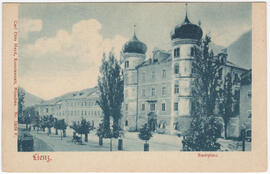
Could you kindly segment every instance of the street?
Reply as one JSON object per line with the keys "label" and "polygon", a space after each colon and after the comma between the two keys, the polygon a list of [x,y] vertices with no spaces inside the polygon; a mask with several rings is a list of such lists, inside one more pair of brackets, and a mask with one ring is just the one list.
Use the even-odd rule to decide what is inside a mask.
{"label": "street", "polygon": [[[82,145],[73,143],[71,135],[66,137],[61,140],[60,136],[52,134],[48,136],[47,132],[41,132],[37,133],[36,131],[31,131],[31,133],[34,137],[35,144],[34,146],[35,150],[42,151],[110,151],[110,139],[103,139],[103,146],[100,146],[98,142],[98,138],[95,134],[95,132],[91,132],[88,138],[88,144],[83,141]],[[179,151],[181,148],[180,144],[180,140],[177,136],[154,134],[152,138],[149,142],[150,146],[150,151]],[[143,151],[144,146],[144,142],[138,138],[138,133],[134,132],[126,132],[123,138],[123,151]],[[117,151],[118,141],[117,139],[113,139],[112,143],[113,145],[113,151]],[[44,146],[44,150],[39,150],[43,148]],[[46,142],[46,145],[43,143]],[[84,141],[84,135],[83,138]]]}
{"label": "street", "polygon": [[[84,134],[82,138],[84,143],[80,144],[72,142],[72,137],[70,136],[61,139],[60,135],[56,135],[52,133],[49,137],[47,132],[42,132],[30,131],[34,138],[34,150],[37,151],[110,151],[110,139],[103,139],[103,144],[101,147],[99,144],[99,138],[95,134],[95,132],[91,132],[88,136],[88,143],[84,142]],[[182,147],[180,140],[177,136],[162,134],[153,134],[153,137],[149,140],[150,147],[150,151],[179,151]],[[144,151],[144,141],[140,140],[137,132],[125,132],[123,139],[123,151]],[[222,150],[227,151],[242,151],[241,141],[237,141],[220,139],[219,142],[222,146]],[[112,151],[117,151],[118,143],[118,139],[112,139]],[[246,151],[251,151],[251,142],[246,142]]]}

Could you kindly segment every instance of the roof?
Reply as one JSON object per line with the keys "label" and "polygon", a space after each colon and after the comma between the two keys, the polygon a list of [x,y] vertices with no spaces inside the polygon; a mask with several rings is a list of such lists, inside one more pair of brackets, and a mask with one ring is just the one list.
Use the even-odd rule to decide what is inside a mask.
{"label": "roof", "polygon": [[169,51],[161,50],[156,48],[153,52],[153,54],[152,58],[150,58],[146,60],[136,67],[137,69],[141,67],[157,64],[160,64],[169,62],[173,59],[171,59],[171,55]]}
{"label": "roof", "polygon": [[89,88],[78,91],[70,92],[61,96],[56,97],[50,100],[45,101],[39,104],[39,106],[42,105],[42,106],[46,105],[50,105],[61,104],[64,100],[79,99],[83,99],[92,97],[92,96],[98,92],[98,88],[96,87],[92,88]]}
{"label": "roof", "polygon": [[240,67],[240,66],[235,64],[228,60],[227,59],[226,66],[228,66],[236,68],[243,70],[248,71],[248,70],[242,67]]}

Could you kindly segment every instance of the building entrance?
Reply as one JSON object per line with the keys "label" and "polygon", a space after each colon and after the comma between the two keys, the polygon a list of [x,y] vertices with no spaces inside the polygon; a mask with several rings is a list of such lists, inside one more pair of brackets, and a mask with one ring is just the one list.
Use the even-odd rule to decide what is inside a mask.
{"label": "building entrance", "polygon": [[157,127],[157,116],[155,112],[151,112],[149,113],[148,114],[148,124],[151,130],[152,131],[156,131]]}

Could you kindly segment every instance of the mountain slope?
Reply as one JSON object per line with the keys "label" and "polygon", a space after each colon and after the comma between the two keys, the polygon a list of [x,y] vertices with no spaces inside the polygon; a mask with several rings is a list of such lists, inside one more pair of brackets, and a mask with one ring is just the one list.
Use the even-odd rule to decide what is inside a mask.
{"label": "mountain slope", "polygon": [[95,88],[89,88],[78,91],[76,91],[70,92],[54,98],[49,100],[43,101],[42,100],[42,104],[53,104],[61,100],[69,98],[69,99],[72,98],[81,98],[86,97],[97,91],[97,87],[93,87]]}
{"label": "mountain slope", "polygon": [[227,48],[228,54],[228,60],[229,60],[237,65],[244,68],[249,69],[252,67],[252,32],[251,30],[245,33],[234,42]]}
{"label": "mountain slope", "polygon": [[19,91],[20,90],[24,91],[25,94],[24,99],[24,106],[25,108],[31,106],[36,105],[34,104],[38,104],[44,101],[44,100],[28,92],[24,89],[21,87],[19,87]]}

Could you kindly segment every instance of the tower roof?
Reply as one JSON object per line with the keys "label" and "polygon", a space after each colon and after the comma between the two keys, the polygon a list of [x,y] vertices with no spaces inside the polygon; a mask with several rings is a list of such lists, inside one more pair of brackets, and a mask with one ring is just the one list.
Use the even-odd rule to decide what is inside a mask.
{"label": "tower roof", "polygon": [[178,38],[181,39],[191,39],[200,40],[203,34],[203,32],[200,26],[196,25],[197,24],[192,24],[188,18],[187,9],[187,4],[186,7],[186,15],[184,21],[180,24],[176,25],[173,32],[171,36],[171,40]]}
{"label": "tower roof", "polygon": [[134,24],[134,33],[132,39],[125,43],[123,47],[123,53],[134,53],[145,54],[147,50],[147,48],[146,44],[145,44],[139,40],[138,39],[136,35],[135,28],[136,27]]}

